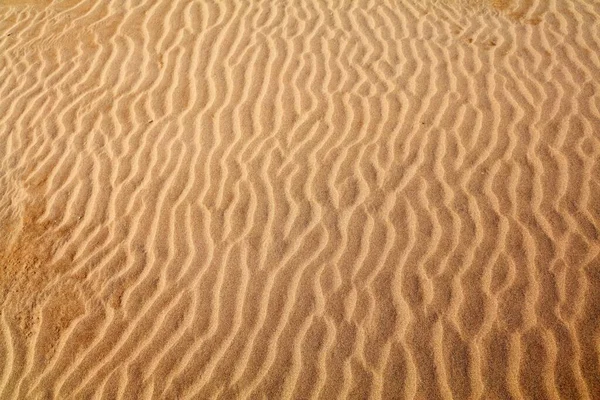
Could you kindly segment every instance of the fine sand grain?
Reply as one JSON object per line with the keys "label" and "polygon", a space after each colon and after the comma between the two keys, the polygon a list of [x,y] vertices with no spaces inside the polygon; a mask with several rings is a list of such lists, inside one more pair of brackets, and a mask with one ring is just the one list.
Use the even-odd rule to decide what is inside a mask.
{"label": "fine sand grain", "polygon": [[0,399],[306,399],[367,398],[468,399],[600,399],[600,0],[0,0]]}

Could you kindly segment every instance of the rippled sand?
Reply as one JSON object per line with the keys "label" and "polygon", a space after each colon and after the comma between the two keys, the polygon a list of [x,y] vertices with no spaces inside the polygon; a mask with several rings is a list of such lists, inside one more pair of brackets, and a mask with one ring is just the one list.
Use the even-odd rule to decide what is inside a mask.
{"label": "rippled sand", "polygon": [[237,398],[600,399],[600,2],[593,0],[286,0],[48,0],[44,1],[0,0],[0,399],[178,399]]}

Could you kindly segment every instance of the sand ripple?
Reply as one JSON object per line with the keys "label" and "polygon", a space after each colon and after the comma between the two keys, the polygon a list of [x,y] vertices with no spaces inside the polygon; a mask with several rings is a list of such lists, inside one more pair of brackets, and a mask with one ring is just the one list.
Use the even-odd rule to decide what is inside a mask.
{"label": "sand ripple", "polygon": [[600,3],[588,0],[419,0],[170,1],[0,0],[0,398],[151,398],[164,399],[245,398],[485,398],[600,398]]}

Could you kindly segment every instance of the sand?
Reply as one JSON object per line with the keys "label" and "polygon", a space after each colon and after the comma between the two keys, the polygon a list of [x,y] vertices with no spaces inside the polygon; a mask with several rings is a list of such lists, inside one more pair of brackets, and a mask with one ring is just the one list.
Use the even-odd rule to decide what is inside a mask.
{"label": "sand", "polygon": [[45,0],[0,0],[0,399],[240,399],[245,398],[600,399],[600,2],[593,0],[287,0]]}

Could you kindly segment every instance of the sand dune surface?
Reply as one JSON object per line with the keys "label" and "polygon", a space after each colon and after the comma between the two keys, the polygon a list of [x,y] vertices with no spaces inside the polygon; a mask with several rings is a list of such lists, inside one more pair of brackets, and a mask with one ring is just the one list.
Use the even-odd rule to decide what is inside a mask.
{"label": "sand dune surface", "polygon": [[591,0],[0,0],[0,399],[337,399],[600,399],[600,2]]}

